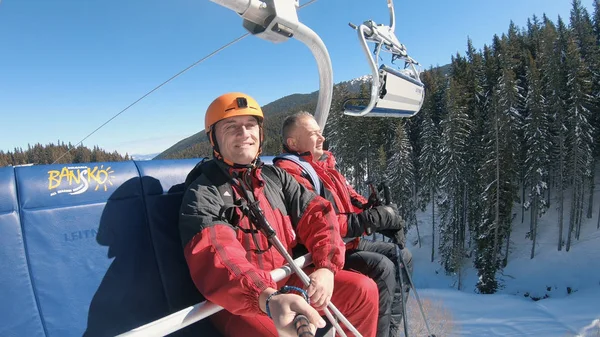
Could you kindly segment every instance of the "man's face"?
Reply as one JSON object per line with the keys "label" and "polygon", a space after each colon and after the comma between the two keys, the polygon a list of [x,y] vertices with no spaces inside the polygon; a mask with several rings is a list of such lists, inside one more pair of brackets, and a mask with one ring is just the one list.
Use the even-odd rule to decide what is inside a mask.
{"label": "man's face", "polygon": [[300,153],[307,152],[311,152],[315,160],[320,159],[324,152],[323,149],[323,144],[325,140],[321,133],[321,129],[313,117],[307,116],[299,119],[292,133],[292,137],[288,141],[288,147],[292,150]]}
{"label": "man's face", "polygon": [[255,159],[258,153],[260,144],[260,128],[257,119],[252,116],[235,116],[219,121],[215,126],[214,130],[217,142],[219,146],[219,150],[224,159],[237,164],[248,165]]}

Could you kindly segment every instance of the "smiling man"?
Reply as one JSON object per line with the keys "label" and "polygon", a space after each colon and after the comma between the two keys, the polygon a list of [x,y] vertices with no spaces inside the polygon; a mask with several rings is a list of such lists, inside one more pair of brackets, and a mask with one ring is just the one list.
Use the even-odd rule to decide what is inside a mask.
{"label": "smiling man", "polygon": [[[360,274],[343,270],[345,248],[331,204],[304,187],[283,170],[262,164],[259,158],[263,137],[263,112],[254,99],[243,93],[229,93],[219,97],[208,107],[205,118],[205,131],[213,147],[213,159],[202,163],[191,171],[186,180],[186,189],[180,211],[179,228],[185,256],[194,283],[204,298],[226,309],[210,317],[224,336],[297,336],[292,322],[297,313],[307,315],[314,329],[325,325],[319,313],[331,300],[364,337],[375,337],[376,322],[368,317],[377,311],[377,287],[372,280]],[[286,264],[285,260],[258,229],[244,204],[257,203],[264,212],[264,217],[274,229],[288,252],[301,242],[312,254],[314,269],[308,270],[310,285],[305,291],[296,274],[276,285],[269,272]],[[292,284],[295,288],[281,287]]]}
{"label": "smiling man", "polygon": [[[324,139],[321,129],[312,115],[307,112],[300,112],[285,118],[282,129],[283,148],[287,154],[276,157],[274,165],[287,171],[304,186],[316,192],[332,203],[340,226],[340,235],[347,238],[359,238],[348,244],[344,269],[358,271],[372,278],[377,284],[379,292],[379,308],[377,337],[398,336],[402,317],[402,298],[397,280],[400,276],[397,271],[402,270],[404,279],[408,279],[407,272],[412,272],[412,254],[404,247],[403,222],[394,207],[384,206],[369,207],[367,201],[350,186],[342,174],[336,169],[335,159],[332,153],[323,149]],[[389,242],[377,242],[361,238],[365,232],[379,232],[397,238],[397,244]],[[398,252],[401,254],[407,266],[400,266]]]}

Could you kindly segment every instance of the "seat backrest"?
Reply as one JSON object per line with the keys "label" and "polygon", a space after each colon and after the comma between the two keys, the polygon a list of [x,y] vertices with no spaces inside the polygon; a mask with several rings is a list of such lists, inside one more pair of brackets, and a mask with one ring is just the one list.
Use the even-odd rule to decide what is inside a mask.
{"label": "seat backrest", "polygon": [[[149,226],[156,255],[156,259],[170,311],[174,312],[193,305],[204,300],[195,287],[191,279],[181,246],[181,241],[177,225],[179,210],[183,195],[185,177],[201,159],[185,159],[183,160],[166,160],[137,162],[141,178],[146,205]],[[178,332],[177,335],[194,336],[219,336],[207,318]]]}
{"label": "seat backrest", "polygon": [[33,290],[30,271],[28,266],[24,240],[20,222],[16,187],[13,167],[0,168],[0,296],[0,336],[12,337],[29,336],[36,337],[45,335],[42,322]]}
{"label": "seat backrest", "polygon": [[[113,336],[130,330],[197,303],[203,300],[191,280],[181,245],[177,224],[185,177],[200,159],[137,161],[0,168],[0,323],[0,336],[66,337],[75,336]],[[206,318],[171,335],[220,337]],[[273,157],[263,157],[265,163],[270,164]]]}
{"label": "seat backrest", "polygon": [[16,176],[23,230],[32,278],[47,336],[103,336],[116,335],[163,316],[169,313],[147,221],[140,177],[135,162],[105,163],[21,167],[16,169]]}
{"label": "seat backrest", "polygon": [[[177,224],[185,176],[200,159],[178,160],[51,165],[0,168],[0,291],[0,336],[62,336],[114,336],[158,319],[203,300],[191,281],[182,251]],[[172,336],[198,336],[219,337],[207,319],[176,332]]]}

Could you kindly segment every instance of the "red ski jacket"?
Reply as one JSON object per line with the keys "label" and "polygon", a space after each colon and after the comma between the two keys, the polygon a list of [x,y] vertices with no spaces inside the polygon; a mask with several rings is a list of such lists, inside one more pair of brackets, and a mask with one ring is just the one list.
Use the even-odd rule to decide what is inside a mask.
{"label": "red ski jacket", "polygon": [[[200,293],[207,299],[234,314],[251,316],[262,314],[258,302],[259,294],[268,287],[278,288],[270,275],[270,271],[287,263],[274,247],[270,246],[266,237],[255,228],[239,208],[234,208],[232,218],[222,214],[223,199],[214,183],[203,173],[189,185],[184,194],[179,217],[179,227],[186,260],[193,280]],[[251,186],[250,190],[262,209],[266,218],[289,253],[300,242],[312,253],[315,268],[328,268],[335,273],[343,268],[345,248],[331,204],[299,184],[293,177],[282,170],[274,167],[266,168],[260,165],[256,168],[235,169],[218,160],[218,165],[231,175],[236,175]],[[243,194],[239,186],[228,189],[234,193],[233,200],[238,200]],[[280,180],[280,185],[272,181],[273,174],[266,175],[263,170],[271,169]]]}
{"label": "red ski jacket", "polygon": [[[309,163],[314,168],[322,183],[322,195],[333,204],[337,217],[340,228],[341,235],[345,237],[348,230],[348,215],[351,213],[357,214],[363,211],[358,205],[366,204],[367,200],[353,189],[342,174],[335,168],[336,163],[335,158],[331,152],[325,151],[323,157],[317,161],[313,160],[312,154],[308,152],[297,155]],[[304,176],[301,166],[289,160],[277,160],[274,165],[283,169],[292,175],[298,181],[308,189],[315,191],[311,181]],[[358,239],[348,243],[347,249],[351,249],[356,247]]]}

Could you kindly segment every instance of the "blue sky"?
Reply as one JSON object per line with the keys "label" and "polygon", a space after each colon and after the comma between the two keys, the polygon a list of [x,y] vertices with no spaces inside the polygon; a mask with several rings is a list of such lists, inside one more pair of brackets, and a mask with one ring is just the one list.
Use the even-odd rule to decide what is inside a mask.
{"label": "blue sky", "polygon": [[[192,63],[244,33],[240,18],[233,12],[207,0],[129,0],[125,1],[75,0],[3,0],[0,5],[0,150],[6,151],[29,144],[63,141],[75,144],[103,123],[142,95]],[[287,95],[318,90],[318,75],[315,61],[307,48],[296,40],[275,44],[250,36],[194,68],[154,93],[118,117],[83,143],[88,146],[98,145],[106,150],[142,154],[161,152],[176,142],[201,130],[206,107],[216,96],[229,91],[243,91],[254,97],[263,105]],[[477,49],[489,44],[494,34],[506,33],[510,20],[524,28],[527,18],[545,13],[555,22],[559,14],[568,23],[571,0],[438,0],[404,1],[396,0],[396,34],[412,56],[425,67],[447,64],[456,52],[464,53],[468,35]],[[385,0],[320,0],[298,12],[300,20],[319,34],[325,43],[332,59],[335,83],[368,74],[369,69],[355,32],[347,26],[348,22],[359,23],[368,19],[387,24],[389,19]],[[592,13],[592,0],[582,0],[583,5]]]}

